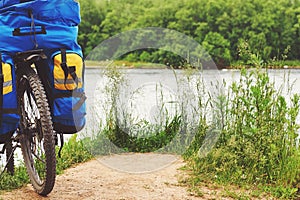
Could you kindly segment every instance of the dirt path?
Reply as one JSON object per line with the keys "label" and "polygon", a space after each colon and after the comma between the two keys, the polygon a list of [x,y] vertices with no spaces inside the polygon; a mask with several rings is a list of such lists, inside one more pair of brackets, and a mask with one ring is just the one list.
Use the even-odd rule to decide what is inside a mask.
{"label": "dirt path", "polygon": [[[115,166],[120,167],[125,171],[129,171],[127,166],[136,167],[135,171],[141,170],[140,165],[145,165],[145,159],[152,163],[152,157],[141,157],[138,153],[126,158],[120,157],[107,158],[105,163],[98,160],[94,160],[87,162],[66,170],[64,174],[57,177],[54,189],[46,198],[41,197],[35,193],[30,185],[28,185],[24,188],[0,195],[0,198],[7,199],[38,200],[42,200],[46,199],[53,200],[84,199],[88,199],[119,200],[159,200],[157,199],[166,200],[200,199],[190,195],[185,187],[179,186],[178,181],[178,175],[183,173],[177,169],[184,165],[183,161],[180,159],[171,160],[175,157],[165,155],[161,156],[161,162],[169,163],[169,165],[159,170],[150,169],[150,172],[146,173],[131,173],[119,171],[106,166],[106,164],[115,168]],[[140,163],[135,163],[136,159],[140,161]],[[157,165],[153,165],[153,166],[157,168]]]}

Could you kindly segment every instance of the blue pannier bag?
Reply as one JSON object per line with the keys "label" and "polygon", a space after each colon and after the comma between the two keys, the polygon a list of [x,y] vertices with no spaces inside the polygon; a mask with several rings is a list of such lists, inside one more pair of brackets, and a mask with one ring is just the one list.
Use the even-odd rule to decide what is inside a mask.
{"label": "blue pannier bag", "polygon": [[47,73],[48,77],[48,91],[50,98],[53,123],[54,123],[54,129],[59,132],[66,133],[75,133],[79,131],[84,127],[85,123],[86,106],[85,102],[86,98],[84,91],[84,64],[81,51],[79,52],[64,49],[60,49],[59,51],[52,52],[47,55],[48,59],[49,73]]}
{"label": "blue pannier bag", "polygon": [[78,2],[73,0],[0,0],[0,51],[9,55],[13,55],[17,52],[21,52],[36,49],[43,49],[47,56],[47,60],[40,63],[43,70],[40,75],[46,91],[50,106],[54,128],[57,132],[66,133],[75,133],[79,131],[84,127],[86,110],[84,87],[84,65],[81,47],[77,44],[78,27],[80,20],[80,7]]}
{"label": "blue pannier bag", "polygon": [[0,83],[2,90],[0,90],[0,143],[3,143],[8,140],[16,129],[17,129],[20,117],[19,118],[17,107],[18,107],[17,100],[16,85],[15,80],[16,80],[14,67],[12,59],[8,55],[0,54],[0,61],[1,65],[0,70]]}

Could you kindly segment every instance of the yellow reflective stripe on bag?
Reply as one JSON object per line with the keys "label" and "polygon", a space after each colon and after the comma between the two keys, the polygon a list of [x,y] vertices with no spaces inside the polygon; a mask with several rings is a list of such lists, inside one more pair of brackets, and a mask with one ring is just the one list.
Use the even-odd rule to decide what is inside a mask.
{"label": "yellow reflective stripe on bag", "polygon": [[57,54],[53,59],[54,59],[54,71],[53,69],[54,77],[54,87],[59,90],[73,90],[77,88],[82,88],[83,59],[77,54],[75,53],[66,53],[66,57],[67,63],[66,63],[69,68],[74,67],[75,67],[75,72],[78,79],[76,82],[70,74],[69,73],[66,79],[65,74],[65,73],[62,67],[61,66],[62,61],[61,54]]}
{"label": "yellow reflective stripe on bag", "polygon": [[10,64],[6,63],[2,63],[2,67],[3,79],[4,77],[3,82],[3,95],[7,94],[13,91],[12,78],[12,71],[11,71],[12,69]]}

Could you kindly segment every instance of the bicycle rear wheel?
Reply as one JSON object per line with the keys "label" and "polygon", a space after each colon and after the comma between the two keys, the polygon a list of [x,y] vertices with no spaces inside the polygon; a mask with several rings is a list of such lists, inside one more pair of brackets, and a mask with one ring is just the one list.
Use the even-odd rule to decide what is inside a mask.
{"label": "bicycle rear wheel", "polygon": [[50,115],[49,107],[43,86],[38,76],[32,68],[27,69],[22,71],[22,75],[18,77],[18,93],[21,118],[21,133],[20,142],[25,165],[32,184],[37,193],[41,195],[46,195],[50,193],[54,187],[56,171],[56,165],[55,144],[53,127]]}

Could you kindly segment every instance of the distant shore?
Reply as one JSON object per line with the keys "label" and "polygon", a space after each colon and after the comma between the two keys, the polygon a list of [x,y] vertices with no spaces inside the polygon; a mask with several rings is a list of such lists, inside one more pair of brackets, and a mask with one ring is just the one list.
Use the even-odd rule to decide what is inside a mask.
{"label": "distant shore", "polygon": [[[85,66],[86,68],[97,69],[104,69],[108,67],[114,67],[122,69],[165,69],[170,68],[172,67],[163,64],[155,63],[138,62],[118,61],[92,61],[88,60],[86,61],[85,62]],[[271,65],[266,68],[271,69],[300,69],[300,65],[296,66],[291,66],[287,65],[275,66]],[[238,70],[243,68],[247,68],[251,69],[251,67],[247,66],[226,66],[218,69],[223,70]],[[174,69],[183,69],[183,67],[174,67]]]}

